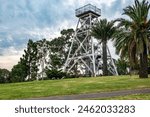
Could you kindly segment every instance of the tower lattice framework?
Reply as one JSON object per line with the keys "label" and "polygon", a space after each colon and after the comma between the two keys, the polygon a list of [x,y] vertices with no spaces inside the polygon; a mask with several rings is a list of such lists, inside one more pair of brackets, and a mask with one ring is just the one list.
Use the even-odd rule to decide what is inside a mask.
{"label": "tower lattice framework", "polygon": [[[103,64],[102,57],[103,59],[102,50],[102,46],[98,40],[93,38],[91,35],[90,36],[92,26],[98,21],[98,17],[102,16],[101,15],[101,10],[97,8],[97,7],[90,4],[87,5],[78,9],[76,9],[76,17],[79,17],[77,25],[72,41],[68,55],[65,65],[64,70],[70,73],[72,72],[79,75],[86,76],[98,76],[103,74],[102,69]],[[107,47],[107,53],[108,53],[107,57],[107,61],[108,71],[111,73],[109,74],[118,75],[115,65],[110,53],[108,46]]]}

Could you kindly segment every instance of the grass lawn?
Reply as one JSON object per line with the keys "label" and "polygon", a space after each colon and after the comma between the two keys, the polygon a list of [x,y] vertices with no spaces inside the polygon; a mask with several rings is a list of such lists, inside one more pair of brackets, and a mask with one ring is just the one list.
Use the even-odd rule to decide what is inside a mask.
{"label": "grass lawn", "polygon": [[48,96],[65,95],[78,94],[87,93],[93,93],[100,92],[113,91],[120,90],[131,89],[150,88],[150,78],[146,79],[139,79],[138,76],[110,76],[108,77],[87,78],[79,78],[71,79],[55,80],[37,81],[20,83],[2,84],[0,84],[0,99],[22,99],[36,97],[44,97]]}

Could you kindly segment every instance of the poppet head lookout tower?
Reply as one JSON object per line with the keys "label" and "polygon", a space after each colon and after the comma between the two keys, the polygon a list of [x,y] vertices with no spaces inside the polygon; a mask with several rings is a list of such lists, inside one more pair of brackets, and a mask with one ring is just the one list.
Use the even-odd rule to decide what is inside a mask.
{"label": "poppet head lookout tower", "polygon": [[[101,15],[101,9],[97,8],[97,7],[90,4],[88,4],[84,6],[75,10],[75,14],[78,19],[78,21],[76,29],[74,34],[68,55],[67,59],[65,64],[64,71],[71,73],[74,73],[75,75],[88,76],[96,76],[101,75],[103,74],[102,69],[103,65],[102,60],[103,55],[102,54],[102,46],[98,41],[98,40],[93,38],[90,33],[91,33],[92,25],[93,27],[98,20],[98,19]],[[108,69],[111,74],[116,75],[117,75],[117,71],[112,58],[111,57],[110,53],[108,48],[107,47],[108,52],[108,56],[107,60],[108,64]]]}

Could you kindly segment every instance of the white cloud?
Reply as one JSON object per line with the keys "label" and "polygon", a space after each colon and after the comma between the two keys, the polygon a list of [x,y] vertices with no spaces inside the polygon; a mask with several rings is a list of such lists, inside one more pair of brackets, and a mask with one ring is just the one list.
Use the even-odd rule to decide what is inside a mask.
{"label": "white cloud", "polygon": [[[26,45],[28,39],[38,40],[44,38],[50,39],[59,36],[60,31],[65,28],[74,28],[75,30],[76,24],[78,19],[75,16],[75,9],[83,6],[90,3],[96,6],[102,10],[102,17],[100,18],[106,18],[110,20],[116,18],[121,17],[122,11],[119,9],[122,9],[133,2],[133,0],[99,0],[67,0],[61,1],[57,3],[56,0],[40,0],[42,1],[36,0],[9,0],[11,1],[5,0],[0,0],[0,16],[1,14],[0,21],[0,44],[3,43],[1,46],[0,49],[4,51],[2,52],[3,56],[0,56],[0,67],[5,67],[9,69],[15,64],[16,64],[19,59],[22,55]],[[116,57],[113,47],[109,44],[111,52]],[[1,48],[3,44],[4,48]],[[6,48],[8,43],[8,48]],[[5,41],[6,44],[4,44]],[[19,50],[16,49],[19,48]]]}
{"label": "white cloud", "polygon": [[[19,49],[19,50],[12,46],[4,49],[3,48],[3,52],[2,52],[4,56],[8,56],[7,55],[11,56],[15,55],[19,55],[23,54],[23,49]],[[1,57],[1,56],[0,55],[0,57]]]}
{"label": "white cloud", "polygon": [[122,17],[122,14],[118,11],[116,11],[110,18],[109,16],[109,20],[112,20]]}
{"label": "white cloud", "polygon": [[104,4],[108,7],[109,7],[113,4],[112,3],[116,1],[117,0],[89,0],[89,2],[97,6],[100,5],[104,5]]}
{"label": "white cloud", "polygon": [[64,1],[66,5],[71,5],[69,6],[74,5],[76,4],[81,6],[75,6],[77,7],[81,7],[83,5],[89,4],[89,3],[94,5],[98,5],[96,6],[104,4],[108,6],[111,6],[112,3],[116,1],[117,0],[66,0]]}
{"label": "white cloud", "polygon": [[41,39],[46,38],[46,39],[53,38],[58,36],[58,33],[56,29],[52,28],[45,27],[45,28],[40,29],[42,28],[36,28],[31,30],[27,30],[23,33],[26,35],[28,35],[33,38],[37,39]]}

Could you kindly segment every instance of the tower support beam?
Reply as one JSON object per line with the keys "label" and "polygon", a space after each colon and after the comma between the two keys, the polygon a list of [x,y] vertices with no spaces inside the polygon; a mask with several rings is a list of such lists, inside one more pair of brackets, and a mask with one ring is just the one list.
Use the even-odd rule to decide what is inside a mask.
{"label": "tower support beam", "polygon": [[[101,10],[94,6],[90,4],[87,5],[78,9],[76,9],[76,16],[79,18],[72,42],[70,48],[66,62],[64,67],[64,71],[66,71],[70,73],[77,73],[79,74],[77,75],[88,76],[96,76],[101,75],[103,74],[102,69],[103,64],[102,61],[102,56],[103,58],[102,51],[102,47],[98,40],[93,38],[90,33],[91,33],[92,26],[98,21],[98,18],[101,14]],[[110,71],[111,74],[116,75],[117,75],[117,73],[114,62],[112,58],[108,58],[108,67]],[[110,52],[107,53],[110,54]],[[108,56],[111,57],[111,55]],[[107,49],[109,50],[108,47]],[[74,72],[75,71],[77,72]]]}

